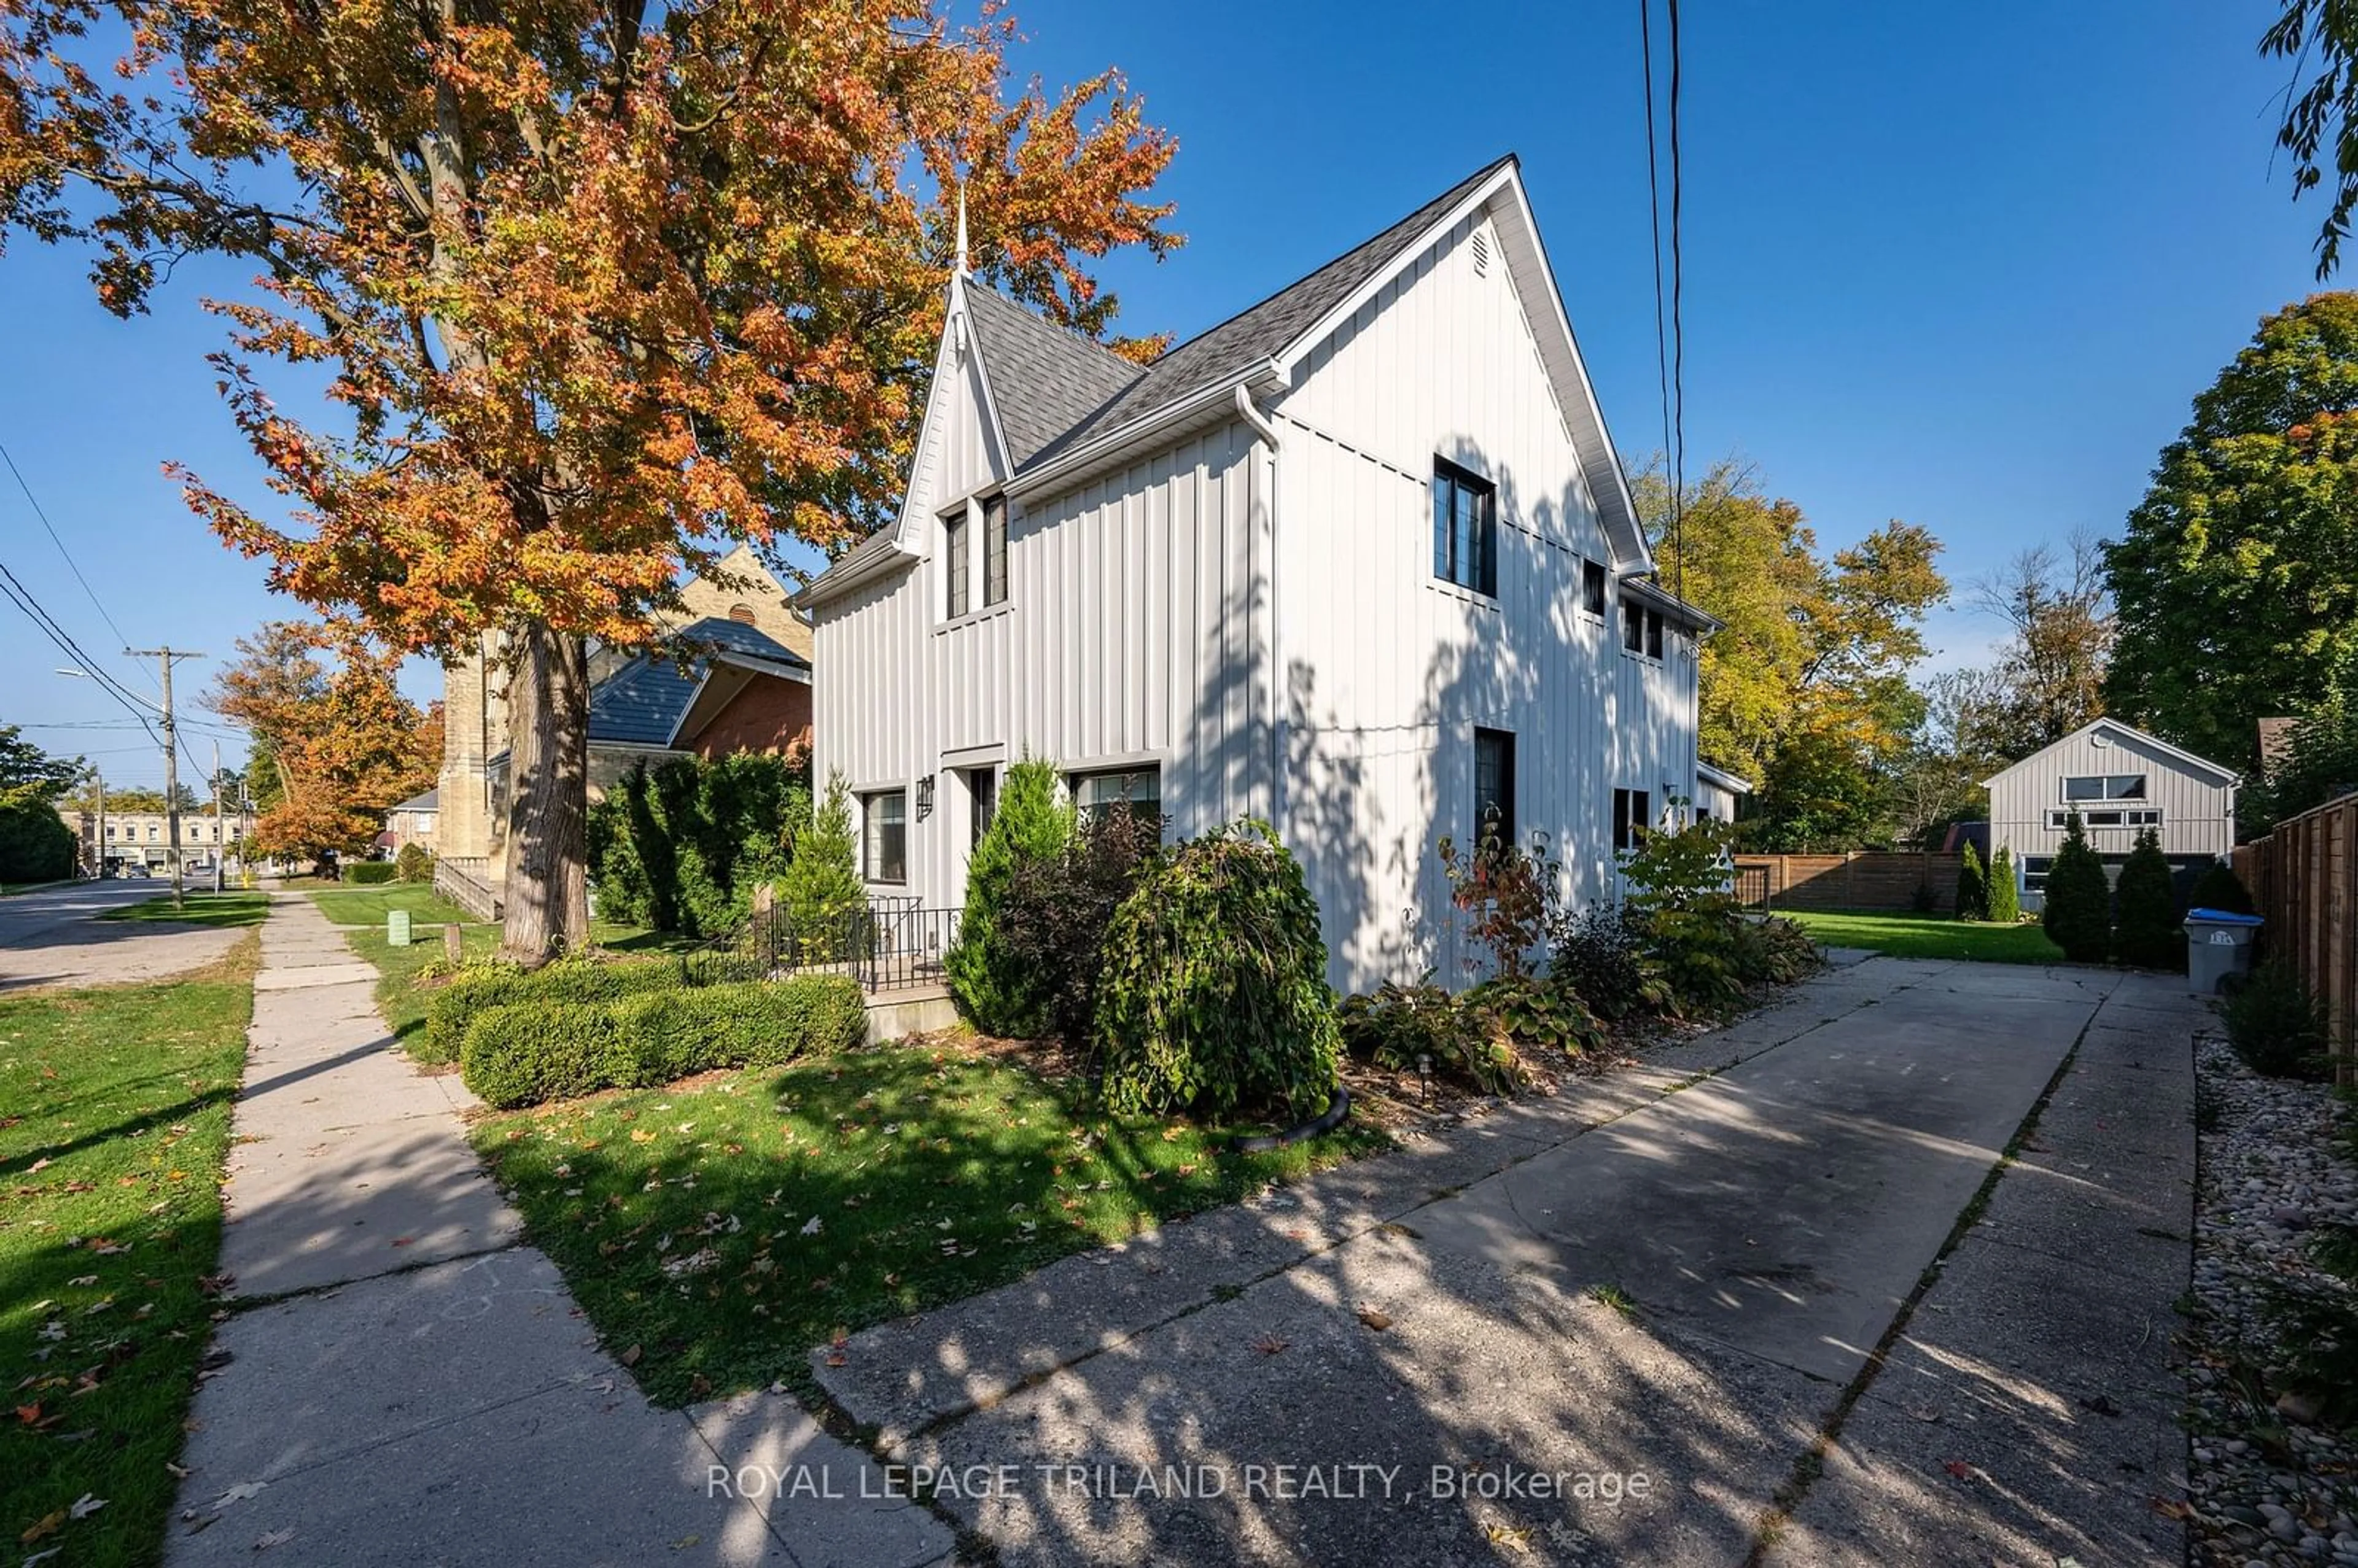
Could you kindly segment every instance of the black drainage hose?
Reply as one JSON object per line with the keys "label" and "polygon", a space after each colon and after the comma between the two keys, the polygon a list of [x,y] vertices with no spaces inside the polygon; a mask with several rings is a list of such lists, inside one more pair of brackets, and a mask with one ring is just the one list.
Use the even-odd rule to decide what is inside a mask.
{"label": "black drainage hose", "polygon": [[1307,1139],[1322,1135],[1339,1126],[1348,1114],[1351,1099],[1347,1087],[1337,1084],[1328,1108],[1318,1117],[1278,1133],[1236,1137],[1229,1141],[1229,1152],[1240,1153],[1271,1151]]}

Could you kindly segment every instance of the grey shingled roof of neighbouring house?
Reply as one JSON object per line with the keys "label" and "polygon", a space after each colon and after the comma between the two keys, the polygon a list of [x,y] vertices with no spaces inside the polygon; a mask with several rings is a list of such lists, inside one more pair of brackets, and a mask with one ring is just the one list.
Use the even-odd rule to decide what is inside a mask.
{"label": "grey shingled roof of neighbouring house", "polygon": [[590,706],[590,741],[644,746],[667,746],[702,683],[707,661],[694,657],[683,667],[676,651],[708,649],[719,654],[806,670],[809,663],[756,628],[730,621],[709,617],[691,623],[672,635],[669,645],[644,653],[592,689]]}

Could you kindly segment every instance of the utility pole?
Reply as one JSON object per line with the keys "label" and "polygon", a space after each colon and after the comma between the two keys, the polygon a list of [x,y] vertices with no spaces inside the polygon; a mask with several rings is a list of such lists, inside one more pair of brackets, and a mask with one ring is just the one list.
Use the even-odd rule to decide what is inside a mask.
{"label": "utility pole", "polygon": [[178,652],[164,646],[149,650],[124,649],[126,657],[157,657],[161,669],[161,714],[166,777],[168,860],[173,880],[173,897],[176,909],[184,906],[184,871],[180,843],[180,816],[178,800],[177,737],[172,688],[172,669],[176,660],[205,657],[201,653]]}
{"label": "utility pole", "polygon": [[211,773],[213,819],[213,841],[211,854],[212,876],[212,892],[217,894],[222,892],[226,847],[223,841],[221,779],[220,747],[217,739],[211,746]]}
{"label": "utility pole", "polygon": [[105,802],[105,788],[102,772],[93,765],[92,773],[96,793],[97,819],[95,832],[95,879],[103,881],[107,874],[107,829]]}

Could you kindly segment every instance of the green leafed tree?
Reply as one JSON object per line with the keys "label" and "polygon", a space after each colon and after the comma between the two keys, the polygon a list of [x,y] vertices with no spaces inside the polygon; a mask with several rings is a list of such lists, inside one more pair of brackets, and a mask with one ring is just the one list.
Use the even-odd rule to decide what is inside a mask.
{"label": "green leafed tree", "polygon": [[1003,938],[999,917],[1009,889],[1019,876],[1037,873],[1061,858],[1073,827],[1073,811],[1060,797],[1057,771],[1051,762],[1028,756],[1007,770],[991,823],[971,854],[959,938],[944,958],[950,988],[962,1012],[983,1033],[1010,1038],[1030,1038],[1046,1032],[1048,997],[1037,968],[1022,958]]}
{"label": "green leafed tree", "polygon": [[2316,74],[2303,81],[2297,76],[2285,98],[2286,109],[2277,129],[2277,142],[2293,155],[2295,199],[2331,183],[2332,200],[2319,232],[2317,276],[2321,282],[2334,271],[2353,209],[2358,209],[2358,9],[2338,0],[2289,0],[2260,41],[2261,54],[2292,60],[2297,72],[2314,66]]}
{"label": "green leafed tree", "polygon": [[2170,867],[2154,829],[2139,833],[2135,848],[2122,867],[2115,892],[2118,909],[2115,950],[2123,963],[2147,968],[2173,969],[2182,967],[2185,950]]}
{"label": "green leafed tree", "polygon": [[809,827],[797,836],[792,861],[778,882],[777,910],[788,931],[816,957],[841,957],[853,924],[866,903],[865,889],[860,875],[849,793],[840,773],[832,774]]}
{"label": "green leafed tree", "polygon": [[2104,552],[2119,630],[2105,693],[2107,709],[2227,765],[2255,765],[2258,719],[2302,712],[2324,697],[2330,675],[2358,649],[2358,294],[2318,295],[2266,319],[2255,339],[2196,401],[2186,431],[2163,452],[2147,497],[2129,518],[2125,536]]}
{"label": "green leafed tree", "polygon": [[2000,845],[1991,860],[1986,885],[1988,903],[1987,918],[1994,923],[2015,924],[2021,918],[2016,861],[2009,847]]}
{"label": "green leafed tree", "polygon": [[1989,889],[1987,876],[1977,849],[1972,840],[1968,839],[1962,849],[1955,891],[1955,915],[1959,920],[1978,921],[1988,917]]}
{"label": "green leafed tree", "polygon": [[24,736],[19,726],[0,724],[0,790],[30,788],[44,803],[62,797],[84,774],[87,764],[81,759],[55,757]]}
{"label": "green leafed tree", "polygon": [[2103,865],[2088,843],[2080,814],[2075,810],[2069,816],[2066,840],[2051,861],[2044,887],[2041,923],[2047,934],[2072,963],[2103,963],[2110,955],[2112,891]]}

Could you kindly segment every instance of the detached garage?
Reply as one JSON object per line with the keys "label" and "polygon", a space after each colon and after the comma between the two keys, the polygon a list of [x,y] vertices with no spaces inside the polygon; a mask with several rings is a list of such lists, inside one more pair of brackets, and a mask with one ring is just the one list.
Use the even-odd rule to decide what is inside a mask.
{"label": "detached garage", "polygon": [[2140,832],[2153,828],[2182,886],[2205,867],[2227,858],[2234,846],[2237,773],[2115,719],[2100,719],[1989,778],[1991,844],[2013,850],[2025,911],[2040,909],[2046,873],[2066,836],[2069,813],[2079,812],[2090,845],[2111,871],[2127,858]]}

